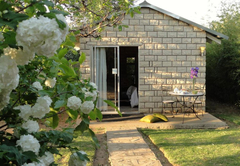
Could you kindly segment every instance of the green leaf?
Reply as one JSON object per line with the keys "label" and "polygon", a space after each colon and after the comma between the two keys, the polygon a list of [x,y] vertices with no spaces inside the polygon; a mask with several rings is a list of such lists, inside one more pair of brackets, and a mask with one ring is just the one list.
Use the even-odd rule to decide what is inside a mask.
{"label": "green leaf", "polygon": [[71,47],[75,47],[75,43],[73,42],[69,36],[67,36],[65,42],[64,41],[62,45],[65,46]]}
{"label": "green leaf", "polygon": [[11,28],[14,28],[12,29],[16,28],[17,24],[17,23],[12,22],[8,21],[10,22],[3,20],[1,17],[0,20],[0,27],[7,25],[8,26]]}
{"label": "green leaf", "polygon": [[68,51],[68,49],[66,48],[62,49],[61,49],[58,54],[58,58],[60,59],[65,56]]}
{"label": "green leaf", "polygon": [[120,31],[122,31],[122,26],[120,24],[118,27],[119,32]]}
{"label": "green leaf", "polygon": [[68,66],[67,66],[63,64],[62,64],[60,65],[59,66],[59,67],[64,74],[70,76],[76,76],[76,74],[74,70]]}
{"label": "green leaf", "polygon": [[51,122],[47,125],[53,128],[54,129],[58,126],[59,122],[59,118],[57,113],[52,111],[52,113],[51,111],[49,115],[52,117],[48,118],[47,117],[47,121]]}
{"label": "green leaf", "polygon": [[60,29],[62,29],[66,28],[66,26],[65,22],[62,21],[56,18],[56,20],[58,24]]}
{"label": "green leaf", "polygon": [[94,132],[89,128],[88,130],[92,139],[97,146],[99,147],[99,145],[100,147],[99,142]]}
{"label": "green leaf", "polygon": [[46,12],[46,8],[45,8],[44,4],[38,3],[37,2],[34,6],[41,12]]}
{"label": "green leaf", "polygon": [[37,156],[33,151],[25,151],[27,152],[23,152],[23,156],[25,159],[26,160],[30,159],[31,160],[33,161],[36,160]]}
{"label": "green leaf", "polygon": [[29,16],[29,17],[33,17],[35,13],[35,9],[34,6],[31,6],[29,7],[25,10],[26,12]]}
{"label": "green leaf", "polygon": [[96,115],[97,118],[101,121],[102,121],[103,116],[101,111],[97,108],[95,108],[94,111]]}
{"label": "green leaf", "polygon": [[67,109],[69,110],[66,110],[67,114],[74,120],[76,120],[78,116],[78,112],[71,109]]}
{"label": "green leaf", "polygon": [[0,148],[2,152],[8,152],[6,153],[5,153],[4,157],[6,158],[10,158],[15,157],[12,159],[15,159],[21,166],[22,160],[21,155],[17,148],[18,147],[13,146],[9,146],[5,144],[1,145],[0,144]]}
{"label": "green leaf", "polygon": [[54,109],[56,109],[64,106],[68,103],[64,100],[59,100],[55,102],[54,105]]}
{"label": "green leaf", "polygon": [[86,57],[85,53],[82,53],[80,57],[79,58],[79,63],[81,64],[85,61]]}
{"label": "green leaf", "polygon": [[[8,44],[6,45],[12,44],[16,44],[16,32],[13,31],[9,31],[3,34],[3,35],[5,39],[4,44]],[[1,23],[1,19],[0,17],[0,21]]]}
{"label": "green leaf", "polygon": [[43,90],[39,90],[38,93],[40,96],[46,96],[44,95],[52,96],[53,94],[53,92],[51,91]]}
{"label": "green leaf", "polygon": [[134,10],[135,13],[140,14],[141,14],[140,7],[135,7]]}
{"label": "green leaf", "polygon": [[88,115],[83,115],[82,117],[82,121],[85,121],[83,122],[89,125],[90,124],[90,120],[88,119]]}
{"label": "green leaf", "polygon": [[44,3],[45,5],[50,7],[54,7],[54,3],[50,1],[46,0],[44,0],[40,3]]}
{"label": "green leaf", "polygon": [[61,14],[65,16],[69,15],[70,14],[64,11],[56,10],[50,10],[51,13],[60,14]]}
{"label": "green leaf", "polygon": [[51,19],[56,18],[56,15],[53,13],[45,13],[43,14],[46,18],[47,17]]}
{"label": "green leaf", "polygon": [[89,128],[89,125],[87,124],[83,121],[81,121],[81,123],[76,127],[74,131],[80,131],[82,133]]}
{"label": "green leaf", "polygon": [[88,114],[91,119],[92,120],[96,120],[97,116],[95,112],[95,110],[93,110]]}
{"label": "green leaf", "polygon": [[2,11],[10,9],[12,5],[11,3],[7,3],[3,1],[0,1],[0,11]]}
{"label": "green leaf", "polygon": [[76,152],[80,160],[84,161],[87,160],[85,161],[90,161],[90,160],[87,156],[87,154],[81,154],[83,153],[76,151],[78,152]]}
{"label": "green leaf", "polygon": [[112,101],[108,100],[104,100],[104,102],[108,104],[108,105],[112,107],[117,111],[120,116],[122,116],[122,114],[119,110],[117,106],[115,106],[115,105]]}
{"label": "green leaf", "polygon": [[63,56],[60,60],[61,63],[67,66],[69,65],[69,64],[68,60],[64,57]]}
{"label": "green leaf", "polygon": [[17,23],[27,19],[29,18],[29,16],[25,14],[13,12],[14,11],[7,11],[9,12],[5,14],[4,13],[3,18],[9,20],[7,21],[16,22]]}

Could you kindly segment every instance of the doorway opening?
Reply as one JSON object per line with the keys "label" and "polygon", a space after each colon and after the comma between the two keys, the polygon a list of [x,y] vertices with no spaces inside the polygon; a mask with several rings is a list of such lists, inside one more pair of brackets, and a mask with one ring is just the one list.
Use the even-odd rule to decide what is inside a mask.
{"label": "doorway opening", "polygon": [[101,111],[114,111],[113,108],[104,104],[103,100],[109,100],[113,102],[119,109],[122,113],[127,112],[138,111],[138,47],[132,47],[122,46],[120,47],[94,47],[93,50],[92,58],[91,62],[92,80],[97,84],[99,92],[99,96],[98,107]]}

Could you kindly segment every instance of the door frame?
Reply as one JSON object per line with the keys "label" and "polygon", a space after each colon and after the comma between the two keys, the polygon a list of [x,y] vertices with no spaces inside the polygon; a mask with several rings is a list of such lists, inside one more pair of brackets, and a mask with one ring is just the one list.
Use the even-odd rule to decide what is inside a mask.
{"label": "door frame", "polygon": [[[90,66],[92,70],[93,67],[91,66],[93,65],[97,62],[95,61],[94,63],[93,53],[95,54],[94,57],[96,57],[96,49],[99,48],[117,48],[115,49],[114,50],[114,56],[116,53],[117,63],[117,78],[116,76],[117,86],[116,90],[117,92],[117,98],[118,98],[116,101],[116,95],[115,98],[115,106],[117,101],[118,105],[118,107],[117,105],[119,111],[121,111],[120,108],[120,51],[119,46],[108,46],[102,45],[100,46],[92,46],[90,49],[90,64],[91,62]],[[96,71],[91,70],[90,69],[91,73],[91,80],[95,80],[95,75]],[[96,70],[96,68],[94,69]]]}

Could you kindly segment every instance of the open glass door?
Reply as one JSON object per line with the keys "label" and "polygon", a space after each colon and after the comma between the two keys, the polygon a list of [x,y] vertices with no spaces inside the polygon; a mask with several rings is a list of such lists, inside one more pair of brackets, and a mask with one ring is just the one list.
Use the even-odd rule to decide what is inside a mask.
{"label": "open glass door", "polygon": [[119,103],[120,96],[119,89],[120,85],[119,80],[119,47],[103,47],[96,46],[92,48],[91,65],[91,80],[97,84],[99,93],[98,108],[102,111],[114,111],[114,108],[107,106],[107,104],[103,101],[105,100],[109,100],[113,102],[119,109],[120,111],[120,101]]}

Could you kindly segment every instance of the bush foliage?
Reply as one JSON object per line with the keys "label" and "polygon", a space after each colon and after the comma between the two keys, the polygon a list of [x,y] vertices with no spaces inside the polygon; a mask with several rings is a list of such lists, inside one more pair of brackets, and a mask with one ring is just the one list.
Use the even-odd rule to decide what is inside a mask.
{"label": "bush foliage", "polygon": [[240,92],[239,94],[240,86],[240,71],[239,67],[240,61],[240,51],[239,53],[240,47],[239,43],[240,35],[239,37],[240,25],[240,15],[239,11],[240,5],[236,3],[231,4],[227,3],[222,3],[221,14],[219,15],[220,21],[214,21],[210,23],[210,28],[223,34],[228,36],[230,38],[227,40],[223,39],[221,45],[214,43],[207,44],[207,58],[206,56],[207,64],[207,76],[206,80],[207,88],[207,97],[223,102],[232,103],[238,103],[240,99]]}

